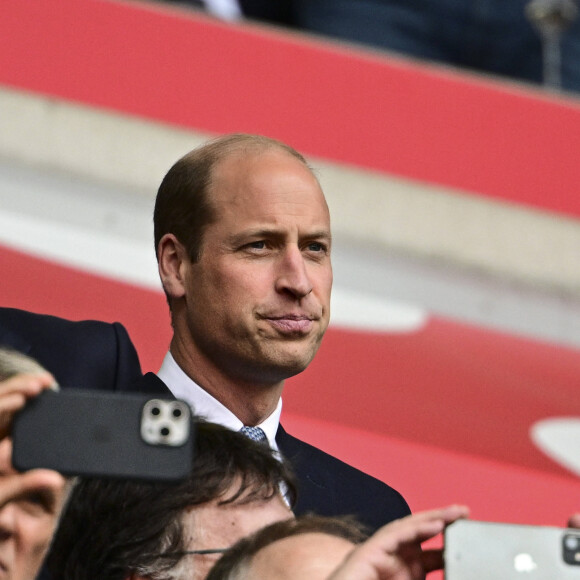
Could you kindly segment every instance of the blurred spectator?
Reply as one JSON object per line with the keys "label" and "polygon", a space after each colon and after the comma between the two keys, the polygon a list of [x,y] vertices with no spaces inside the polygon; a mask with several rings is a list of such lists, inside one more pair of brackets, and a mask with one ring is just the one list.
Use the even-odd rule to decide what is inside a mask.
{"label": "blurred spectator", "polygon": [[218,18],[229,21],[232,21],[241,19],[243,15],[238,0],[165,0],[165,2],[169,2],[175,4],[182,5],[202,10]]}
{"label": "blurred spectator", "polygon": [[415,514],[390,523],[379,530],[368,539],[363,542],[359,529],[352,524],[339,519],[304,516],[295,520],[275,523],[240,541],[227,552],[211,571],[207,580],[251,580],[257,578],[272,580],[382,580],[396,579],[423,580],[425,573],[443,568],[442,549],[421,551],[421,543],[441,533],[447,525],[460,518],[467,517],[469,512],[466,507],[457,505]]}
{"label": "blurred spectator", "polygon": [[[576,0],[418,0],[411,2],[403,0],[283,0],[279,3],[262,0],[240,0],[246,16],[294,26],[308,31],[406,54],[417,58],[442,62],[541,84],[544,79],[544,52],[548,62],[559,68],[556,79],[548,73],[548,80],[552,85],[560,83],[563,89],[580,92],[580,19],[576,18]],[[531,21],[532,12],[535,20],[543,22],[542,34]]]}
{"label": "blurred spectator", "polygon": [[22,408],[30,398],[55,385],[54,378],[32,359],[20,353],[0,348],[0,577],[5,580],[33,580],[42,562],[49,545],[56,522],[66,496],[66,480],[59,474],[51,470],[38,469],[23,473],[16,472],[11,465],[12,443],[9,435],[14,414]]}
{"label": "blurred spectator", "polygon": [[196,435],[192,476],[184,482],[176,484],[139,482],[105,479],[85,479],[76,485],[63,515],[47,560],[48,566],[55,580],[135,580],[142,578],[164,580],[201,580],[225,550],[239,539],[270,523],[294,517],[279,489],[285,489],[292,503],[294,498],[294,481],[283,463],[277,460],[267,446],[254,442],[240,434],[211,423],[199,423]]}

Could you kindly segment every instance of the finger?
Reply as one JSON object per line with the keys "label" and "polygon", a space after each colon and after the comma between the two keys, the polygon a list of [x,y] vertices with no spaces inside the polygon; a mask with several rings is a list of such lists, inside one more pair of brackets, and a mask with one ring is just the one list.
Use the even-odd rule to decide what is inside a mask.
{"label": "finger", "polygon": [[424,578],[425,572],[441,569],[443,563],[440,549],[439,554],[429,551],[425,557],[420,547],[420,541],[416,538],[431,537],[444,530],[444,522],[442,518],[431,521],[419,521],[405,518],[398,521],[396,525],[389,525],[382,529],[387,531],[382,535],[377,533],[354,549],[336,569],[329,580],[375,579],[384,578],[417,579]]}
{"label": "finger", "polygon": [[16,471],[12,465],[12,441],[10,437],[6,437],[0,441],[0,479],[4,474],[16,473]]}
{"label": "finger", "polygon": [[406,544],[414,543],[419,544],[438,535],[444,530],[445,524],[445,520],[435,517],[425,521],[417,519],[408,519],[402,520],[395,525],[385,534],[383,544],[383,538],[378,539],[383,545],[385,550],[394,552]]}
{"label": "finger", "polygon": [[27,397],[25,394],[17,392],[12,392],[0,396],[0,438],[4,437],[8,434],[15,413],[20,410],[26,405]]}
{"label": "finger", "polygon": [[440,517],[445,521],[446,525],[450,524],[459,519],[468,518],[470,514],[470,510],[467,506],[458,504],[454,504],[449,506],[435,510],[434,509],[435,515],[439,512]]}
{"label": "finger", "polygon": [[574,513],[570,518],[568,522],[568,527],[575,528],[580,528],[580,513]]}
{"label": "finger", "polygon": [[388,524],[382,528],[373,536],[381,541],[382,539],[394,541],[396,539],[398,543],[413,541],[424,541],[440,533],[445,526],[461,518],[469,517],[469,510],[466,506],[460,505],[451,505],[446,507],[417,513],[395,521]]}
{"label": "finger", "polygon": [[444,565],[443,553],[442,549],[434,549],[430,550],[423,550],[421,557],[423,568],[426,573],[434,571],[443,569]]}
{"label": "finger", "polygon": [[452,505],[446,507],[414,514],[387,524],[366,541],[355,548],[330,578],[334,580],[343,580],[355,578],[423,578],[424,572],[441,569],[443,565],[441,550],[430,550],[423,553],[420,548],[420,543],[442,532],[446,525],[469,515],[469,508],[461,505]]}
{"label": "finger", "polygon": [[467,506],[458,504],[454,504],[440,508],[418,512],[396,521],[414,520],[418,522],[421,521],[428,521],[440,519],[444,521],[447,524],[451,523],[459,519],[469,517],[469,509]]}
{"label": "finger", "polygon": [[22,477],[22,487],[27,490],[36,489],[48,489],[59,488],[65,485],[66,479],[59,473],[55,471],[47,469],[34,469],[19,475]]}
{"label": "finger", "polygon": [[48,372],[42,372],[44,373],[26,374],[19,374],[0,382],[0,398],[3,394],[16,391],[21,392],[27,392],[31,395],[38,394],[42,389],[53,386],[55,383],[54,377]]}
{"label": "finger", "polygon": [[4,437],[9,433],[14,415],[14,414],[25,406],[27,399],[36,396],[43,390],[50,387],[54,384],[54,378],[48,373],[39,373],[32,375],[24,374],[15,376],[0,382],[0,438]]}

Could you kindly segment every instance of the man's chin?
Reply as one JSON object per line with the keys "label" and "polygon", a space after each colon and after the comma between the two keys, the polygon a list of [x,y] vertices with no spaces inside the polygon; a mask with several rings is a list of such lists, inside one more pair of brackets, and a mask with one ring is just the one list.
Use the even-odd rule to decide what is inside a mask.
{"label": "man's chin", "polygon": [[277,356],[272,359],[272,369],[278,372],[282,380],[288,378],[292,377],[304,371],[309,365],[313,359],[317,351],[300,352],[300,353],[294,351],[292,352],[283,352],[277,353]]}

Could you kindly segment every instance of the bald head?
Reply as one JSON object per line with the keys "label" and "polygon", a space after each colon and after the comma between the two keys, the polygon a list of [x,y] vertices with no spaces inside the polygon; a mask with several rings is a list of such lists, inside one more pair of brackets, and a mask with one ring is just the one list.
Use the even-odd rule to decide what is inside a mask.
{"label": "bald head", "polygon": [[267,546],[257,553],[245,569],[235,580],[249,580],[257,578],[268,578],[272,580],[325,580],[342,562],[355,547],[354,543],[344,538],[319,532],[311,532],[285,538]]}
{"label": "bald head", "polygon": [[204,231],[206,227],[217,219],[216,212],[211,199],[211,190],[215,175],[221,162],[234,155],[241,156],[254,156],[269,150],[277,150],[294,158],[311,171],[304,157],[297,151],[283,142],[260,135],[242,134],[232,134],[216,138],[189,152],[174,164],[163,179],[157,194],[154,213],[154,234],[156,253],[161,239],[165,234],[172,233],[185,247],[192,262],[198,261]]}
{"label": "bald head", "polygon": [[256,578],[267,578],[271,580],[323,580],[339,566],[356,545],[363,541],[366,537],[358,524],[347,518],[332,518],[310,515],[295,519],[275,523],[262,529],[251,536],[242,540],[229,550],[210,572],[206,580],[250,580]]}

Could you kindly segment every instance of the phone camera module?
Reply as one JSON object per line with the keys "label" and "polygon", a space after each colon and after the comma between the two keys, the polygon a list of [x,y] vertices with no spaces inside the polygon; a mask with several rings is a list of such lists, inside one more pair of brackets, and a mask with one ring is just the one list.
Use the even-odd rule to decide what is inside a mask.
{"label": "phone camera module", "polygon": [[566,533],[563,538],[563,558],[566,563],[571,565],[580,566],[580,532],[578,533]]}
{"label": "phone camera module", "polygon": [[141,421],[141,432],[143,440],[147,443],[152,445],[173,446],[173,447],[183,445],[187,440],[189,436],[190,422],[189,420],[190,416],[189,408],[185,402],[181,401],[168,401],[157,399],[153,399],[146,402],[143,411]]}

